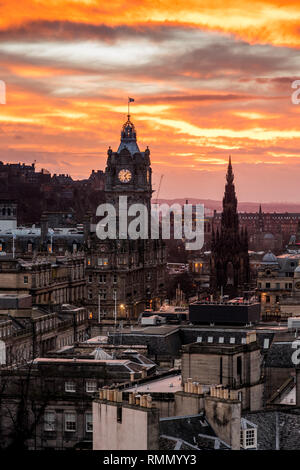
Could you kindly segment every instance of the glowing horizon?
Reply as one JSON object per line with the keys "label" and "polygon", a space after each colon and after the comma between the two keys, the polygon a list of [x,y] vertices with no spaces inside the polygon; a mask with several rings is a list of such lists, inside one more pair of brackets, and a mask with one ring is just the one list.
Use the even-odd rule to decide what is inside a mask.
{"label": "glowing horizon", "polygon": [[119,143],[120,131],[127,114],[127,96],[136,98],[131,108],[132,119],[137,129],[138,141],[141,151],[149,144],[155,190],[161,175],[165,174],[159,198],[187,198],[220,199],[223,193],[228,154],[232,155],[237,193],[239,201],[267,202],[272,201],[299,202],[298,183],[300,176],[300,137],[299,120],[300,106],[291,103],[292,81],[300,78],[300,31],[299,27],[300,5],[295,1],[259,0],[249,3],[229,0],[225,12],[220,1],[205,2],[193,0],[175,2],[142,0],[116,1],[100,6],[96,0],[41,1],[23,0],[21,9],[16,1],[0,5],[0,79],[6,82],[8,103],[0,107],[1,161],[31,163],[36,160],[38,169],[45,168],[52,173],[69,173],[74,179],[87,178],[92,170],[104,169],[109,145],[116,151]]}

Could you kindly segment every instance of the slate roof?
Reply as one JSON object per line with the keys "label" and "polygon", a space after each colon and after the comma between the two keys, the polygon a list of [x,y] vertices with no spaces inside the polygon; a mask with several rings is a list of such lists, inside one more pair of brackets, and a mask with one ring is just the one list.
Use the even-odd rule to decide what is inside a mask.
{"label": "slate roof", "polygon": [[265,367],[291,368],[296,368],[292,361],[292,354],[296,351],[292,347],[292,342],[279,342],[277,343],[273,343],[270,348],[266,354],[265,359]]}
{"label": "slate roof", "polygon": [[258,450],[276,450],[276,413],[278,413],[277,430],[279,437],[279,450],[300,450],[300,408],[294,408],[284,412],[271,410],[270,411],[252,412],[242,416],[258,426],[257,431],[257,438]]}
{"label": "slate roof", "polygon": [[224,450],[231,448],[229,446],[218,438],[202,413],[198,415],[177,417],[165,418],[160,418],[160,434],[162,439],[161,443],[162,445],[171,446],[172,440],[174,443],[173,450],[195,449],[200,450],[213,450],[217,449]]}

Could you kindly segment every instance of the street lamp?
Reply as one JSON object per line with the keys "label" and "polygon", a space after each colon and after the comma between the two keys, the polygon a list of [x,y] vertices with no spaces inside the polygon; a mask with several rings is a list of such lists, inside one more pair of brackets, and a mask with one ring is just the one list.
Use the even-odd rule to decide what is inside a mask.
{"label": "street lamp", "polygon": [[12,231],[12,235],[13,241],[12,239],[13,243],[12,248],[13,254],[13,258],[15,258],[15,246],[16,232],[14,231]]}
{"label": "street lamp", "polygon": [[125,309],[125,305],[124,304],[120,304],[120,307],[122,312],[121,316],[123,317],[124,309]]}
{"label": "street lamp", "polygon": [[54,230],[50,228],[48,231],[50,235],[50,242],[51,240],[50,251],[52,254],[53,250],[53,238]]}
{"label": "street lamp", "polygon": [[116,288],[113,293],[114,303],[114,311],[115,323],[115,327],[116,329],[117,319],[117,293]]}
{"label": "street lamp", "polygon": [[101,295],[99,290],[98,295],[98,323],[100,324],[101,318],[101,314],[100,299],[101,299],[100,295]]}

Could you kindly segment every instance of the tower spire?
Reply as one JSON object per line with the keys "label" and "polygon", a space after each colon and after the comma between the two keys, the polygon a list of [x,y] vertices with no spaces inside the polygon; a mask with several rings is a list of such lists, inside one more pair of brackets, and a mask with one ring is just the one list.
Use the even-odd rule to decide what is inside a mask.
{"label": "tower spire", "polygon": [[228,183],[232,183],[234,179],[233,171],[232,170],[231,155],[229,155],[229,159],[227,171],[226,178]]}
{"label": "tower spire", "polygon": [[215,243],[212,238],[211,257],[211,279],[210,284],[215,292],[224,288],[229,295],[234,296],[248,283],[249,277],[248,234],[246,228],[239,228],[239,218],[237,210],[237,199],[235,191],[234,176],[232,167],[231,156],[229,156],[226,178],[225,190],[223,200],[223,207],[220,231],[217,228]]}

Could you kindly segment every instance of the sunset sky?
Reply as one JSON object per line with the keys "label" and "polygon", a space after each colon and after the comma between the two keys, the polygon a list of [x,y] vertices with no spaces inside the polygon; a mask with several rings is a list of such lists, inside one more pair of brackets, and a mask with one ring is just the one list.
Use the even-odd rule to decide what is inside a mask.
{"label": "sunset sky", "polygon": [[162,175],[161,198],[190,197],[218,199],[222,198],[228,154],[232,156],[239,201],[300,201],[300,105],[291,104],[292,82],[300,77],[300,1],[245,1],[159,0],[113,0],[109,2],[94,0],[17,0],[8,0],[0,3],[0,78],[7,86],[6,105],[0,105],[0,161],[36,163],[38,169],[45,168],[52,173],[69,173],[75,179],[88,177],[92,169],[105,169],[108,146],[117,151],[121,127],[126,118],[128,95],[136,99],[131,108],[132,119],[136,126],[140,149],[150,148],[155,190]]}

